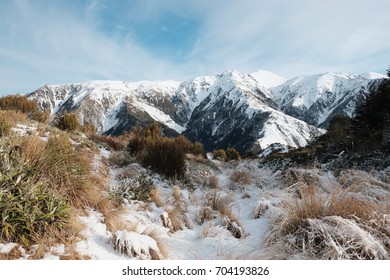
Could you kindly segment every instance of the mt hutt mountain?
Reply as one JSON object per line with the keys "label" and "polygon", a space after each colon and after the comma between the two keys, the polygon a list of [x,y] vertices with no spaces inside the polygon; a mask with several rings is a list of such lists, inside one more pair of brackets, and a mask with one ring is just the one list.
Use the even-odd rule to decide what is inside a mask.
{"label": "mt hutt mountain", "polygon": [[292,147],[306,146],[311,139],[323,133],[330,119],[337,114],[353,115],[355,107],[361,103],[372,89],[376,87],[384,76],[373,73],[358,75],[343,73],[329,73],[298,77],[288,80],[270,72],[260,70],[251,74],[235,71],[227,71],[217,75],[198,77],[186,82],[160,81],[125,82],[121,81],[91,81],[83,83],[56,85],[46,85],[29,94],[28,97],[37,101],[41,109],[51,114],[53,121],[66,111],[76,113],[81,123],[93,124],[99,133],[118,135],[130,130],[133,125],[143,126],[155,121],[161,124],[166,135],[183,134],[192,141],[201,141],[207,150],[234,147],[241,153],[257,152],[275,143]]}

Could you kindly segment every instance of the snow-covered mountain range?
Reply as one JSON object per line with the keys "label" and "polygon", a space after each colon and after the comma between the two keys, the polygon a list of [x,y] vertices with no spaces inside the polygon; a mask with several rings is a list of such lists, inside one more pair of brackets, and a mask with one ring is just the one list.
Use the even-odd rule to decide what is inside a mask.
{"label": "snow-covered mountain range", "polygon": [[373,73],[368,73],[360,75],[355,75],[344,73],[325,73],[309,76],[300,76],[289,80],[283,84],[271,89],[275,101],[283,112],[315,126],[326,127],[330,120],[337,114],[344,114],[349,116],[353,116],[356,106],[364,101],[368,93],[379,84],[380,79],[386,77]]}
{"label": "snow-covered mountain range", "polygon": [[133,82],[111,81],[92,81],[84,83],[57,85],[46,85],[29,94],[29,98],[36,99],[42,110],[52,113],[53,120],[65,111],[76,113],[81,123],[89,123],[95,125],[99,133],[117,135],[129,130],[135,125],[145,125],[155,121],[161,123],[166,134],[183,134],[193,141],[201,141],[207,150],[233,146],[242,153],[263,149],[274,143],[295,147],[306,145],[312,138],[324,132],[320,127],[326,127],[331,117],[340,113],[352,115],[357,104],[361,103],[372,88],[378,85],[382,75],[374,73],[355,75],[343,73],[328,73],[309,76],[301,76],[289,80],[267,71],[260,70],[251,74],[235,71],[227,71],[214,76],[197,77],[192,80],[184,82],[166,81],[149,81]]}

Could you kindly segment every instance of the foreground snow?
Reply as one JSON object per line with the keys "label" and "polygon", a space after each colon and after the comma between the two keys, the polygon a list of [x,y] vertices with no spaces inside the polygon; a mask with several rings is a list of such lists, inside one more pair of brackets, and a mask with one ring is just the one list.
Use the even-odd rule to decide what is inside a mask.
{"label": "foreground snow", "polygon": [[[356,190],[353,195],[365,201],[376,201],[388,206],[390,201],[388,171],[371,174],[360,171],[345,171],[344,177],[337,178],[330,172],[326,172],[315,169],[292,169],[287,172],[273,172],[259,165],[257,161],[244,160],[239,162],[224,163],[217,161],[196,158],[189,161],[188,170],[189,184],[168,181],[134,163],[122,168],[110,166],[108,182],[118,194],[131,195],[128,188],[124,187],[140,178],[154,185],[154,191],[150,200],[140,201],[131,200],[128,196],[124,199],[124,210],[121,214],[121,219],[127,224],[126,228],[112,232],[108,229],[103,215],[92,208],[78,218],[85,226],[81,239],[75,246],[76,252],[88,259],[121,260],[132,259],[260,259],[306,258],[315,256],[314,245],[308,236],[307,247],[299,250],[293,246],[307,241],[298,239],[301,233],[298,229],[296,236],[277,236],[278,242],[272,241],[278,229],[278,224],[289,215],[287,205],[297,200],[298,185],[315,182],[322,194],[329,194],[342,185],[353,185]],[[323,241],[329,249],[323,257],[336,258],[360,258],[353,246],[357,246],[373,258],[389,259],[389,245],[390,219],[389,214],[380,219],[383,233],[382,237],[375,232],[376,222],[363,227],[356,220],[334,216],[308,220],[309,234],[324,237]],[[63,244],[58,244],[45,254],[44,259],[59,259],[67,254]],[[99,154],[95,156],[93,163],[95,169],[110,157],[110,152],[101,147]],[[8,253],[20,245],[13,244],[0,244],[0,254]],[[19,247],[22,259],[29,259],[30,253]],[[124,174],[132,174],[132,178],[125,178]],[[295,181],[289,184],[292,177]]]}

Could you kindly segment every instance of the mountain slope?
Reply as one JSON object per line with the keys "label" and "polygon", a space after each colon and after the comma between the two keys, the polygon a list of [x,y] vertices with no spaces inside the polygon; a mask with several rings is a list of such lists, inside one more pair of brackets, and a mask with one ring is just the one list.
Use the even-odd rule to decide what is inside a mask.
{"label": "mountain slope", "polygon": [[61,115],[65,110],[75,112],[82,123],[89,123],[94,125],[99,133],[120,134],[125,130],[129,129],[134,125],[144,125],[154,120],[159,122],[166,127],[179,133],[185,129],[174,121],[176,109],[172,102],[173,97],[179,83],[171,81],[151,82],[148,81],[133,83],[117,81],[92,81],[86,83],[58,85],[59,86],[47,85],[37,90],[29,95],[30,98],[37,100],[42,109],[51,113],[54,117]]}
{"label": "mountain slope", "polygon": [[272,89],[272,96],[283,112],[315,126],[326,127],[332,117],[338,114],[344,114],[352,116],[357,105],[361,104],[365,99],[368,93],[379,84],[378,80],[372,79],[368,79],[362,76],[343,73],[327,73],[308,76],[300,76],[289,80],[285,83]]}
{"label": "mountain slope", "polygon": [[242,153],[265,148],[274,143],[295,147],[306,145],[313,137],[323,132],[319,127],[325,127],[333,116],[340,113],[352,116],[356,106],[364,100],[369,92],[379,84],[381,75],[373,73],[354,75],[343,73],[329,73],[296,77],[285,82],[284,78],[270,72],[260,70],[249,75],[238,71],[227,71],[215,76],[198,77],[181,83],[172,81],[145,81],[139,82],[103,81],[92,81],[84,83],[59,85],[47,85],[29,94],[30,98],[37,100],[42,109],[51,113],[54,120],[65,111],[76,113],[81,123],[89,123],[95,125],[99,133],[118,135],[129,130],[135,125],[143,126],[155,121],[159,122],[163,127],[165,135],[173,135],[182,133],[192,141],[201,141],[208,150],[233,146]]}
{"label": "mountain slope", "polygon": [[212,85],[208,89],[210,93],[195,109],[184,133],[192,141],[198,140],[204,144],[206,149],[226,148],[232,145],[242,153],[246,153],[254,150],[263,149],[275,142],[294,147],[306,145],[310,139],[322,132],[314,127],[310,126],[303,122],[286,115],[278,111],[276,103],[272,99],[268,90],[261,85],[252,76],[236,71],[232,71],[219,74]]}

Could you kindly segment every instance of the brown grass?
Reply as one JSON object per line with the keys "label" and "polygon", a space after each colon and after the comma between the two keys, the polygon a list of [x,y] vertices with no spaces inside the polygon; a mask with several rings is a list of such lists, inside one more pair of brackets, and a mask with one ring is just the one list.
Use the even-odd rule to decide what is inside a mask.
{"label": "brown grass", "polygon": [[[147,230],[142,233],[142,234],[147,235],[155,240],[159,249],[159,252],[160,254],[164,259],[168,259],[169,257],[169,253],[168,249],[165,245],[165,243],[163,240],[162,234],[157,230]],[[161,257],[159,255],[152,252],[151,251],[152,259],[155,260],[156,260],[160,258]]]}
{"label": "brown grass", "polygon": [[231,184],[230,189],[234,190],[238,188],[244,189],[243,188],[251,183],[252,179],[251,173],[247,171],[233,170],[230,175]]}
{"label": "brown grass", "polygon": [[[214,192],[208,199],[208,206],[213,210],[219,213],[223,222],[223,226],[229,231],[230,231],[233,236],[237,238],[241,238],[243,234],[242,227],[238,219],[234,214],[232,208],[234,205],[233,197],[229,195],[224,195],[218,192]],[[208,214],[207,212],[203,214]],[[199,214],[202,215],[202,213]]]}
{"label": "brown grass", "polygon": [[27,122],[27,118],[26,114],[13,110],[9,110],[5,111],[0,111],[0,117],[8,122],[13,126],[16,126],[17,123],[25,123]]}
{"label": "brown grass", "polygon": [[46,143],[42,139],[37,136],[26,136],[28,137],[24,138],[20,145],[21,149],[21,153],[22,159],[25,162],[34,163],[38,162],[42,154],[46,147]]}
{"label": "brown grass", "polygon": [[209,176],[205,179],[204,184],[206,186],[213,189],[217,189],[219,186],[219,181],[217,176],[216,175],[212,175],[210,176]]}
{"label": "brown grass", "polygon": [[[302,258],[359,259],[379,259],[388,257],[388,252],[386,253],[384,248],[390,249],[390,227],[382,225],[386,219],[383,210],[379,205],[356,192],[352,187],[345,189],[335,186],[334,191],[330,193],[320,191],[316,185],[303,185],[298,189],[299,195],[291,200],[285,203],[286,213],[276,225],[274,230],[269,236],[266,243],[266,248],[271,244],[291,250],[286,255],[302,254]],[[367,241],[367,238],[375,240],[375,242]]]}
{"label": "brown grass", "polygon": [[201,208],[198,215],[198,223],[201,224],[202,224],[207,221],[213,220],[215,215],[215,211],[213,211],[210,207],[206,206],[205,206]]}
{"label": "brown grass", "polygon": [[167,210],[168,216],[169,220],[170,219],[172,227],[172,230],[175,232],[181,230],[183,230],[185,227],[185,223],[184,221],[188,219],[185,214],[184,210],[181,208],[176,208],[178,207],[171,209]]}
{"label": "brown grass", "polygon": [[181,195],[181,191],[179,186],[175,185],[176,186],[173,186],[172,190],[172,194],[174,201],[174,205],[177,207],[182,207]]}
{"label": "brown grass", "polygon": [[321,219],[327,216],[338,216],[349,219],[369,220],[375,210],[375,205],[369,202],[357,198],[350,192],[347,190],[336,189],[332,194],[319,193],[316,187],[312,186],[305,186],[300,189],[300,199],[298,199],[294,202],[287,205],[288,209],[288,217],[286,220],[286,224],[287,228],[292,227],[293,229],[299,227],[308,219]]}
{"label": "brown grass", "polygon": [[164,208],[165,206],[166,205],[161,196],[161,194],[158,188],[155,188],[150,191],[150,196],[152,200],[156,205],[157,207]]}
{"label": "brown grass", "polygon": [[217,192],[213,192],[208,198],[208,204],[211,208],[213,210],[218,212],[223,215],[229,215],[230,212],[231,214],[231,209],[234,204],[233,197],[229,195],[222,195],[221,193]]}
{"label": "brown grass", "polygon": [[19,248],[19,246],[15,246],[14,248],[7,253],[0,253],[0,260],[16,260],[21,258],[22,256],[22,254]]}

